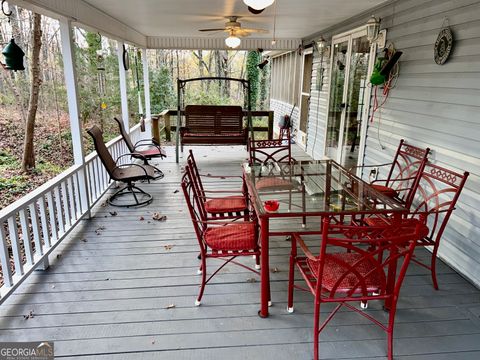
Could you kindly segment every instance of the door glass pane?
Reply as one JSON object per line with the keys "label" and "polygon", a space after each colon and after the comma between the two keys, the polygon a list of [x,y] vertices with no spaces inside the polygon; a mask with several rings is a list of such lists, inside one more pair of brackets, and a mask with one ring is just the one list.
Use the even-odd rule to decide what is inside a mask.
{"label": "door glass pane", "polygon": [[306,133],[307,129],[307,125],[309,106],[309,102],[311,87],[311,81],[313,62],[313,54],[306,54],[304,58],[304,67],[303,82],[301,100],[301,109],[299,131]]}
{"label": "door glass pane", "polygon": [[348,40],[334,45],[333,52],[332,73],[329,108],[327,126],[326,149],[326,155],[335,160],[337,159],[337,155],[339,142],[341,118],[343,109],[342,107],[345,78],[346,63],[348,46]]}
{"label": "door glass pane", "polygon": [[362,115],[365,104],[365,92],[368,81],[367,76],[369,59],[370,45],[365,35],[364,37],[354,38],[352,44],[352,51],[350,59],[349,79],[346,85],[348,88],[347,93],[346,112],[343,133],[343,147],[342,151],[341,164],[348,168],[357,165],[360,137]]}

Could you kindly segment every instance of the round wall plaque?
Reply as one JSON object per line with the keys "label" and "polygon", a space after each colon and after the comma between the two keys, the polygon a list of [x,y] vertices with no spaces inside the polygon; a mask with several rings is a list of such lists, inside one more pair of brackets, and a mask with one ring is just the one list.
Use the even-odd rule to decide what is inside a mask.
{"label": "round wall plaque", "polygon": [[441,30],[435,43],[434,50],[434,59],[437,64],[442,65],[447,61],[452,51],[453,47],[453,34],[450,28],[447,27]]}

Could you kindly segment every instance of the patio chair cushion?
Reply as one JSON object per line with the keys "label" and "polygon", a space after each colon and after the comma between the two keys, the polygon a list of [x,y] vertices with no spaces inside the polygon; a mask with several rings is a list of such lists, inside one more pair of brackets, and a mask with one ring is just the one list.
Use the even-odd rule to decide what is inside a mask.
{"label": "patio chair cushion", "polygon": [[[365,284],[368,292],[378,291],[382,274],[378,273],[383,269],[378,269],[367,259],[354,264],[363,257],[357,253],[333,253],[326,256],[323,274],[322,287],[328,291],[333,289],[342,275],[346,272],[348,267],[354,265],[356,271],[358,271],[361,277],[365,279]],[[360,279],[353,273],[349,273],[341,282],[335,291],[344,293],[349,292],[353,287],[358,287],[354,293],[361,293]],[[317,277],[319,261],[307,259],[307,264],[314,277]]]}
{"label": "patio chair cushion", "polygon": [[[364,221],[368,226],[384,226],[388,223],[389,219],[382,218],[376,217],[371,217],[369,218],[365,218]],[[422,234],[422,238],[418,240],[418,243],[426,246],[431,245],[431,240],[428,238],[429,230],[428,226],[423,225],[419,233]],[[410,228],[415,227],[419,224],[419,220],[416,218],[401,219],[401,228]]]}
{"label": "patio chair cushion", "polygon": [[281,190],[290,190],[294,188],[294,186],[291,181],[276,177],[265,177],[267,178],[260,179],[255,185],[258,190],[270,189]]}
{"label": "patio chair cushion", "polygon": [[227,197],[207,200],[205,203],[205,210],[209,213],[213,214],[216,213],[220,213],[239,212],[245,210],[247,206],[245,198],[242,196],[229,196]]}
{"label": "patio chair cushion", "polygon": [[398,196],[398,192],[392,188],[382,185],[372,184],[370,186],[377,191],[391,198],[394,198]]}
{"label": "patio chair cushion", "polygon": [[166,152],[162,149],[160,150],[156,147],[153,147],[142,150],[136,150],[134,151],[148,158],[149,157],[155,157],[157,156],[166,157]]}
{"label": "patio chair cushion", "polygon": [[243,222],[241,223],[233,223],[223,226],[209,228],[205,231],[204,238],[208,246],[213,250],[233,251],[244,250],[250,250],[255,248],[257,243],[256,226],[253,222]]}

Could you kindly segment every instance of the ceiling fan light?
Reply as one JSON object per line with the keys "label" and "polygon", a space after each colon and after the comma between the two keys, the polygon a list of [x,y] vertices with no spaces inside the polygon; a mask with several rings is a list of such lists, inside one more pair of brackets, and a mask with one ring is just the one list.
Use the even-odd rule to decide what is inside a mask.
{"label": "ceiling fan light", "polygon": [[258,10],[262,10],[269,6],[273,4],[275,0],[243,0],[243,1],[245,4],[253,9]]}
{"label": "ceiling fan light", "polygon": [[241,43],[241,39],[235,36],[231,35],[225,39],[225,43],[228,47],[233,48],[237,48]]}

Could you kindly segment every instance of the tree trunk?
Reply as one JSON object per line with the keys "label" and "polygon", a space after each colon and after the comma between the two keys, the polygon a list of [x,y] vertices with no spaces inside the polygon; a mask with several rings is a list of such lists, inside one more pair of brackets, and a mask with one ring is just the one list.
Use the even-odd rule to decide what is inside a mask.
{"label": "tree trunk", "polygon": [[40,75],[40,67],[39,58],[41,47],[41,37],[42,33],[41,28],[41,15],[34,13],[34,20],[32,36],[31,70],[31,78],[30,95],[28,111],[25,127],[25,136],[24,149],[22,163],[22,169],[24,172],[28,172],[35,168],[34,137],[34,133],[35,121],[38,105],[40,85],[42,81]]}

